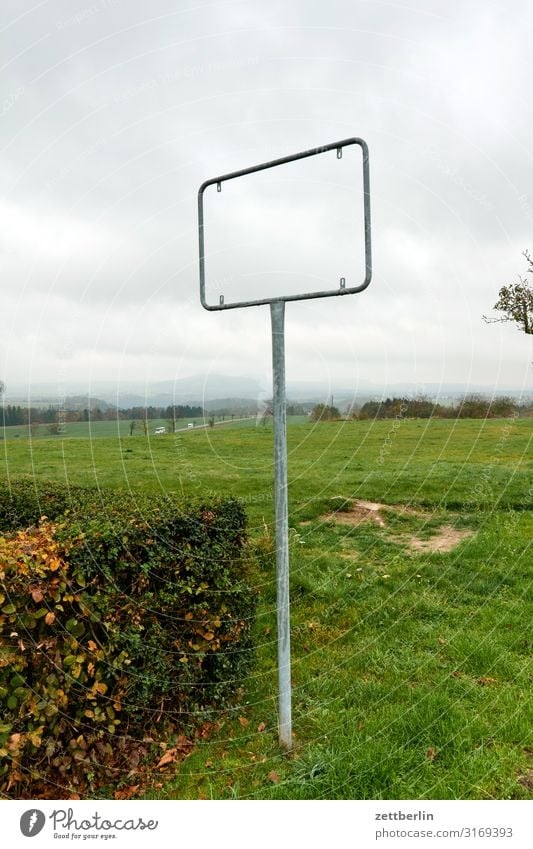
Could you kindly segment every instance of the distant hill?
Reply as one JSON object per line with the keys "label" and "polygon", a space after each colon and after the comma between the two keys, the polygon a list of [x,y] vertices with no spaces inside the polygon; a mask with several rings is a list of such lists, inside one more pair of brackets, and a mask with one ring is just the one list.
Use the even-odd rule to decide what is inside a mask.
{"label": "distant hill", "polygon": [[[210,410],[233,407],[235,411],[253,409],[255,404],[272,396],[271,382],[251,377],[210,373],[186,376],[175,380],[154,381],[147,385],[140,382],[130,381],[117,384],[112,382],[96,381],[84,385],[82,381],[63,384],[43,383],[27,387],[7,386],[3,403],[16,403],[25,406],[35,406],[43,404],[57,404],[66,397],[74,409],[106,405],[111,407],[128,408],[138,406],[155,406],[164,407],[174,404],[195,404]],[[467,385],[459,383],[427,383],[423,385],[407,382],[380,386],[367,381],[360,381],[352,387],[316,381],[288,381],[287,396],[295,402],[312,404],[322,402],[344,408],[354,403],[360,405],[367,401],[390,397],[412,397],[422,393],[443,403],[450,403],[467,393],[478,393],[488,396],[508,396],[521,401],[531,400],[533,393],[530,389],[525,393],[515,387],[502,387],[495,391],[488,385]]]}

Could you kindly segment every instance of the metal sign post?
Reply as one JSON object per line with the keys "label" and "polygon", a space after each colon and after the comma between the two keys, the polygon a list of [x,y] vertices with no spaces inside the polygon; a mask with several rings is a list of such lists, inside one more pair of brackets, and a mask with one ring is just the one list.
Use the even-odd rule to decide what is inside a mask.
{"label": "metal sign post", "polygon": [[290,652],[289,554],[288,543],[288,495],[286,426],[285,350],[284,322],[285,316],[285,304],[282,300],[270,304],[272,338],[273,388],[274,446],[276,569],[278,658],[279,722],[279,737],[280,745],[287,750],[291,750],[292,740]]}
{"label": "metal sign post", "polygon": [[[200,187],[198,195],[198,212],[200,295],[202,306],[208,310],[213,311],[270,304],[272,339],[274,439],[277,614],[279,713],[279,743],[285,750],[290,751],[292,743],[290,649],[289,551],[288,546],[288,495],[287,472],[285,362],[285,337],[284,332],[285,302],[358,293],[367,288],[371,279],[370,202],[368,147],[362,139],[354,137],[267,162],[205,181]],[[205,285],[206,273],[203,200],[206,189],[215,184],[219,193],[223,183],[253,173],[335,150],[340,160],[343,148],[355,144],[361,148],[363,157],[363,193],[364,215],[365,277],[361,285],[347,286],[344,276],[335,288],[296,295],[231,302],[227,302],[221,293],[218,304],[208,304],[206,297]]]}

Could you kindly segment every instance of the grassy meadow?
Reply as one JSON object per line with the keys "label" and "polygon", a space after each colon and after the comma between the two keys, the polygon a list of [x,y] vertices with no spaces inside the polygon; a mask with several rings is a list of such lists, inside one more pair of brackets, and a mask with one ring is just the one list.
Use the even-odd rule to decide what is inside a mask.
{"label": "grassy meadow", "polygon": [[78,484],[182,495],[232,494],[243,499],[249,515],[250,535],[260,557],[260,607],[257,625],[257,664],[241,696],[241,708],[213,718],[215,724],[186,760],[154,771],[150,798],[282,798],[286,799],[379,798],[529,798],[533,787],[533,704],[531,678],[533,487],[532,419],[511,418],[504,420],[417,420],[357,421],[314,424],[297,419],[288,426],[294,748],[290,757],[279,752],[276,734],[276,641],[273,500],[272,428],[251,421],[145,438],[141,428],[113,432],[90,439],[89,434],[5,439],[1,444],[3,476],[24,474]]}

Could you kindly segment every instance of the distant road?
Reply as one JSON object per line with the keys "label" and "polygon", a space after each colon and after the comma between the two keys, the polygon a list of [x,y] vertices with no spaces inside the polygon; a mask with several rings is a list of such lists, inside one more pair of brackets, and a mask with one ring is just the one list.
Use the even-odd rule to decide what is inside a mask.
{"label": "distant road", "polygon": [[[229,419],[223,421],[215,422],[214,425],[216,427],[222,425],[232,424],[236,422],[244,421],[254,419],[257,417],[253,415],[239,418]],[[205,424],[195,424],[193,428],[185,427],[181,428],[177,428],[174,433],[184,432],[185,431],[189,432],[201,429],[205,429],[211,427],[208,422]]]}

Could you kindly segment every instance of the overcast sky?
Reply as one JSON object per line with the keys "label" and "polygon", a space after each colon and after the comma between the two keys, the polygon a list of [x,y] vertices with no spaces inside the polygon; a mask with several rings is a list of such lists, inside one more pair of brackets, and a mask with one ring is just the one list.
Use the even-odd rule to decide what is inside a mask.
{"label": "overcast sky", "polygon": [[[199,304],[196,194],[201,181],[229,171],[352,136],[364,137],[370,149],[374,274],[370,288],[360,295],[287,305],[287,378],[345,385],[454,382],[532,388],[532,339],[509,325],[485,325],[481,315],[491,312],[500,286],[526,272],[522,251],[533,248],[533,110],[532,7],[529,0],[413,0],[406,4],[372,0],[197,2],[193,0],[2,0],[0,15],[1,62],[0,269],[2,284],[2,332],[0,336],[0,377],[8,385],[75,381],[152,381],[208,374],[243,375],[270,379],[270,332],[267,306],[208,314]],[[346,203],[360,204],[359,165],[353,147],[353,174],[330,157],[331,177],[323,170],[290,175],[290,186],[299,187],[292,216],[285,195],[278,214],[272,193],[264,211],[266,241],[269,221],[280,225],[288,237],[254,250],[253,240],[234,250],[235,235],[252,222],[258,236],[262,211],[249,184],[227,213],[209,218],[211,246],[233,245],[211,285],[215,294],[234,277],[256,295],[301,269],[304,278],[328,276],[325,257],[330,248],[332,279],[338,280],[339,256],[348,267],[348,284],[358,283],[361,242],[346,229]]]}

